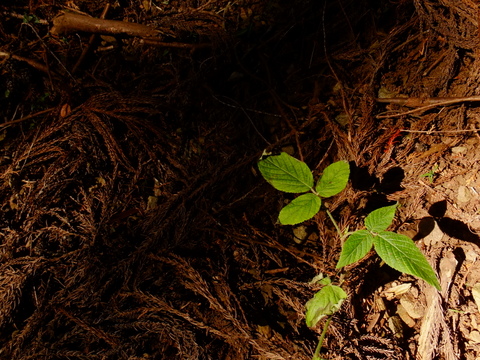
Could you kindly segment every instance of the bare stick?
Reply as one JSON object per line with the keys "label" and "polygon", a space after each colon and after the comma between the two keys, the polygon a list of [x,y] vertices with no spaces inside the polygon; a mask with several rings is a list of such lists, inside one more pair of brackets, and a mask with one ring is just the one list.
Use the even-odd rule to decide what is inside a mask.
{"label": "bare stick", "polygon": [[0,51],[0,57],[11,58],[20,61],[25,62],[34,68],[38,70],[47,74],[49,73],[49,70],[47,66],[34,60],[27,58],[14,54],[2,51]]}
{"label": "bare stick", "polygon": [[[80,66],[84,60],[87,54],[93,45],[94,42],[97,35],[93,34],[90,37],[88,44],[83,50],[79,58],[74,66],[71,73],[75,73]],[[100,19],[105,19],[107,13],[110,7],[110,3],[107,3],[104,8],[101,15],[100,14]]]}
{"label": "bare stick", "polygon": [[141,38],[145,44],[164,47],[182,48],[195,50],[212,46],[208,43],[191,44],[176,42],[167,42],[161,41],[160,35],[162,35],[162,31],[156,29],[145,25],[134,23],[112,20],[108,20],[100,19],[68,12],[64,12],[53,20],[53,26],[49,33],[56,36],[72,32],[80,31],[95,34],[101,34],[114,36],[119,35],[137,37]]}
{"label": "bare stick", "polygon": [[384,103],[396,104],[404,106],[413,107],[414,109],[405,112],[392,114],[381,114],[376,116],[376,118],[386,118],[397,117],[423,111],[440,106],[444,106],[466,102],[480,102],[480,96],[471,96],[469,97],[444,97],[423,99],[419,98],[380,98],[376,99],[377,102]]}
{"label": "bare stick", "polygon": [[2,123],[0,123],[0,129],[8,127],[17,123],[19,123],[35,117],[40,115],[48,113],[53,111],[57,108],[54,107],[52,108],[51,108],[44,110],[38,112],[24,117],[19,119],[14,120]]}
{"label": "bare stick", "polygon": [[140,24],[120,21],[99,19],[68,12],[64,12],[53,20],[53,27],[51,30],[51,34],[56,35],[79,31],[98,34],[113,35],[123,35],[150,38],[148,37],[154,38],[160,35],[160,31],[148,26]]}

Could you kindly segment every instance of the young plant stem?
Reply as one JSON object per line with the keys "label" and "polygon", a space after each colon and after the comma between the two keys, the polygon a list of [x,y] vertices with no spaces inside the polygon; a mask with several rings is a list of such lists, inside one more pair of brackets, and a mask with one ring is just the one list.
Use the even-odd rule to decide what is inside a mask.
{"label": "young plant stem", "polygon": [[321,334],[319,338],[319,340],[313,356],[312,360],[320,360],[320,352],[323,345],[323,342],[325,338],[327,331],[329,325],[331,320],[331,317],[329,317],[326,321]]}
{"label": "young plant stem", "polygon": [[334,219],[332,215],[328,209],[326,208],[325,210],[327,214],[331,220],[342,242],[343,245],[343,237],[342,233],[339,228],[338,225]]}

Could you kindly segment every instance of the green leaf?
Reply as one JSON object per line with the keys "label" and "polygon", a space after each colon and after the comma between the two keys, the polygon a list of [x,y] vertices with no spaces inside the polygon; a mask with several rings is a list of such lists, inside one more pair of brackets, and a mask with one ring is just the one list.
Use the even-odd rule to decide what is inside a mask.
{"label": "green leaf", "polygon": [[416,276],[423,279],[430,284],[439,290],[441,290],[440,284],[434,271],[422,253],[411,239],[407,236],[386,231],[381,231],[373,239],[374,246],[376,251],[383,261],[390,266],[400,272]]}
{"label": "green leaf", "polygon": [[327,285],[331,284],[331,280],[328,276],[324,278],[320,281],[319,282],[320,285]]}
{"label": "green leaf", "polygon": [[335,285],[330,284],[324,287],[314,295],[315,296],[306,303],[306,322],[308,327],[314,327],[323,317],[331,315],[338,311],[347,295],[343,289]]}
{"label": "green leaf", "polygon": [[306,164],[282,151],[281,155],[270,156],[258,162],[258,166],[261,173],[265,180],[278,190],[290,193],[299,193],[308,191],[312,189],[314,184],[312,172]]}
{"label": "green leaf", "polygon": [[329,165],[329,166],[325,168],[322,176],[318,182],[316,186],[316,192],[322,197],[330,197],[335,195],[342,191],[345,188],[349,178],[350,171],[348,162],[344,161],[339,161]]}
{"label": "green leaf", "polygon": [[375,233],[385,231],[391,224],[395,215],[397,204],[393,204],[395,205],[380,208],[373,211],[365,218],[365,225],[368,230]]}
{"label": "green leaf", "polygon": [[369,252],[372,247],[373,241],[373,235],[367,230],[358,230],[349,236],[349,238],[345,242],[342,248],[339,260],[336,266],[337,270],[338,269],[351,264],[359,260],[365,256]]}
{"label": "green leaf", "polygon": [[279,218],[279,222],[284,225],[293,225],[298,224],[311,218],[320,210],[321,203],[321,199],[316,195],[312,193],[308,193],[299,196],[287,205],[280,211]]}

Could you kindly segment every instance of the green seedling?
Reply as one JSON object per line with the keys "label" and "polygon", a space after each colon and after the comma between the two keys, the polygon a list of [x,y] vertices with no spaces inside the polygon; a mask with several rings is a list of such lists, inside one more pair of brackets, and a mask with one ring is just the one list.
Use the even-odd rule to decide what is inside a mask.
{"label": "green seedling", "polygon": [[306,303],[306,310],[305,317],[307,326],[311,328],[315,327],[322,318],[327,318],[315,350],[312,360],[321,360],[320,351],[331,320],[331,316],[339,310],[342,304],[347,297],[346,292],[341,287],[331,284],[331,281],[329,277],[323,278],[323,274],[315,278],[311,283],[317,283],[324,286]]}
{"label": "green seedling", "polygon": [[315,185],[313,175],[308,166],[304,163],[283,152],[279,155],[273,156],[269,156],[259,161],[258,166],[262,175],[272,186],[278,190],[289,193],[306,193],[297,197],[281,210],[278,219],[281,225],[294,225],[310,219],[317,214],[320,209],[322,203],[321,198],[327,198],[335,195],[342,191],[346,186],[349,176],[349,164],[345,161],[339,161],[328,166],[324,171],[322,176]]}
{"label": "green seedling", "polygon": [[[398,271],[419,277],[440,291],[440,285],[434,271],[424,256],[411,239],[406,236],[385,230],[392,224],[396,212],[397,204],[374,210],[365,219],[365,229],[358,230],[352,233],[342,232],[328,209],[324,209],[333,223],[341,239],[348,237],[343,245],[337,265],[338,269],[356,262],[362,258],[373,248],[385,263]],[[310,219],[320,211],[322,200],[340,193],[347,185],[350,170],[347,162],[341,161],[333,163],[326,168],[315,185],[313,173],[306,164],[285,153],[279,155],[269,156],[261,159],[258,164],[259,169],[263,177],[276,189],[288,193],[303,193],[292,201],[281,210],[278,219],[281,225],[294,225]],[[306,305],[306,320],[307,326],[312,328],[316,326],[320,320],[327,318],[312,360],[320,360],[320,350],[333,314],[338,311],[347,295],[341,287],[331,284],[331,280],[327,277],[320,276],[313,279],[323,286]]]}
{"label": "green seedling", "polygon": [[340,286],[332,285],[330,277],[326,277],[319,281],[318,284],[323,285],[322,289],[315,294],[313,298],[308,301],[306,305],[306,323],[308,327],[315,327],[318,322],[325,317],[332,315],[339,310],[341,305],[348,295],[344,291]]}
{"label": "green seedling", "polygon": [[23,23],[32,23],[39,24],[40,22],[39,18],[36,16],[32,14],[24,14],[23,19]]}
{"label": "green seedling", "polygon": [[411,239],[407,236],[386,230],[391,224],[395,215],[397,204],[383,207],[372,212],[365,218],[365,230],[358,230],[350,235],[343,245],[339,260],[337,264],[338,269],[351,264],[361,259],[370,251],[373,246],[380,258],[389,266],[403,273],[413,275],[422,279],[439,290],[441,290],[439,282],[434,271],[424,256]]}
{"label": "green seedling", "polygon": [[438,164],[435,164],[430,171],[423,174],[420,176],[423,177],[428,178],[430,183],[432,184],[437,170],[438,170],[439,166]]}

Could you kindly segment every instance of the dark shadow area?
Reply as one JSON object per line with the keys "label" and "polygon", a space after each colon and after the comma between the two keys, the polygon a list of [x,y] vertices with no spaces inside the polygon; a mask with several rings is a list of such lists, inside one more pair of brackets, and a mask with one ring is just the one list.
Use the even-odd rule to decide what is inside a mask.
{"label": "dark shadow area", "polygon": [[457,239],[474,243],[478,245],[480,240],[479,236],[471,232],[469,228],[466,224],[459,220],[453,219],[446,217],[436,220],[439,227],[445,234],[449,236]]}
{"label": "dark shadow area", "polygon": [[431,205],[428,211],[431,217],[426,217],[420,220],[418,231],[418,233],[412,240],[418,240],[424,238],[432,232],[435,226],[435,222],[437,223],[441,231],[447,235],[456,239],[470,242],[479,245],[480,243],[480,237],[469,229],[468,225],[459,220],[449,218],[444,216],[447,209],[447,200],[442,200]]}
{"label": "dark shadow area", "polygon": [[395,167],[386,171],[380,183],[379,188],[381,192],[387,195],[399,191],[404,190],[401,184],[405,177],[405,174],[403,169],[399,167]]}
{"label": "dark shadow area", "polygon": [[431,205],[428,211],[429,214],[436,220],[437,220],[441,218],[445,215],[447,208],[447,202],[446,200],[442,200],[435,203]]}
{"label": "dark shadow area", "polygon": [[379,183],[379,179],[375,176],[369,173],[368,169],[365,167],[358,167],[353,161],[349,163],[350,167],[350,181],[352,186],[354,190],[363,191],[367,191],[373,189],[377,187]]}
{"label": "dark shadow area", "polygon": [[435,219],[432,217],[426,217],[421,219],[418,225],[418,232],[413,239],[414,241],[419,240],[425,237],[432,232],[435,226]]}
{"label": "dark shadow area", "polygon": [[[466,255],[464,249],[461,247],[456,247],[453,252],[456,260],[457,260],[457,265],[454,272],[454,273],[456,277],[466,259]],[[453,278],[451,282],[455,282]]]}
{"label": "dark shadow area", "polygon": [[362,191],[372,191],[366,196],[367,200],[367,203],[363,211],[367,214],[376,209],[393,204],[392,200],[388,200],[387,195],[403,190],[401,184],[405,176],[404,170],[399,167],[392,168],[385,172],[384,176],[381,180],[375,176],[369,173],[367,167],[358,167],[353,161],[350,164],[351,177],[350,178],[352,186],[355,190]]}

